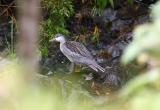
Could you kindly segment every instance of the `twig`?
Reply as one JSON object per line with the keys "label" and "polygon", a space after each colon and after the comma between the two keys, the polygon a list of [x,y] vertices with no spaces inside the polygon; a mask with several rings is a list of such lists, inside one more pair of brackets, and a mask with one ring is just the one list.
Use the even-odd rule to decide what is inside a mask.
{"label": "twig", "polygon": [[1,17],[7,10],[8,12],[8,10],[15,2],[15,0],[11,2],[6,9],[4,9],[2,13],[0,15]]}

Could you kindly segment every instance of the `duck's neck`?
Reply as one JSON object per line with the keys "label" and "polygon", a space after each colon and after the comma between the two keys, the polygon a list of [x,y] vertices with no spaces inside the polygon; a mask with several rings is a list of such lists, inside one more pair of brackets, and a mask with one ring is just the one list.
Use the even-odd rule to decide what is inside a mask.
{"label": "duck's neck", "polygon": [[60,45],[65,43],[67,41],[65,40],[64,40],[60,42]]}

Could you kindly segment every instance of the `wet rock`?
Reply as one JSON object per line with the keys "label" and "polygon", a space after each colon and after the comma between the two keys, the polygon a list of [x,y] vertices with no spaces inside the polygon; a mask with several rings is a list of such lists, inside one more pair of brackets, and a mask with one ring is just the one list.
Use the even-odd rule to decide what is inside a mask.
{"label": "wet rock", "polygon": [[119,19],[117,20],[113,22],[112,21],[112,25],[110,29],[111,31],[118,30],[123,29],[121,28],[129,27],[129,25],[134,21],[130,20],[123,20]]}
{"label": "wet rock", "polygon": [[52,71],[53,75],[55,73],[66,73],[70,70],[68,70],[69,68],[69,64],[68,66],[69,61],[61,52],[59,49],[59,44],[55,43],[51,43],[50,47],[49,48],[49,57],[42,58],[41,63],[40,61],[41,65],[41,73],[43,74],[47,74]]}
{"label": "wet rock", "polygon": [[146,15],[148,12],[148,5],[143,4],[135,2],[134,1],[132,5],[126,4],[124,5],[126,6],[122,6],[118,11],[117,14],[118,18],[124,19],[124,20],[136,18],[137,16]]}
{"label": "wet rock", "polygon": [[64,59],[59,59],[58,56],[53,56],[55,57],[47,58],[43,58],[42,62],[41,60],[42,73],[45,74],[46,74],[50,71],[52,71],[54,74],[55,72],[58,73],[56,72],[63,73],[67,73],[69,70],[69,64],[68,66],[69,61],[67,61]]}
{"label": "wet rock", "polygon": [[148,5],[156,2],[158,0],[134,0],[135,2],[145,4],[143,5]]}
{"label": "wet rock", "polygon": [[108,86],[112,86],[121,87],[122,86],[120,77],[117,75],[113,74],[109,74],[104,81],[103,85],[104,84]]}
{"label": "wet rock", "polygon": [[104,84],[108,86],[114,86],[121,87],[122,85],[122,80],[121,76],[122,72],[123,72],[119,62],[113,62],[108,66],[110,67],[106,68],[105,75],[105,77],[103,77],[103,82],[102,80],[103,84]]}
{"label": "wet rock", "polygon": [[122,53],[120,49],[115,46],[112,46],[107,49],[110,54],[111,54],[113,58],[121,55],[121,53]]}
{"label": "wet rock", "polygon": [[96,25],[98,25],[98,28],[99,26],[102,30],[103,31],[108,31],[106,30],[110,27],[110,23],[117,19],[116,14],[117,16],[117,11],[111,8],[106,8],[108,9],[105,9],[101,15],[97,15],[93,17],[93,20]]}
{"label": "wet rock", "polygon": [[[116,43],[111,45],[105,46],[104,47],[106,50],[111,56],[113,58],[121,56],[123,51],[127,46],[129,43],[124,41],[120,41]],[[130,42],[130,41],[129,40],[129,42]]]}
{"label": "wet rock", "polygon": [[107,8],[107,10],[106,8],[100,16],[98,15],[94,16],[94,18],[93,18],[95,23],[100,23],[101,25],[102,22],[105,23],[111,22],[115,20],[117,17],[116,18],[117,11],[111,8]]}
{"label": "wet rock", "polygon": [[143,23],[149,22],[149,15],[141,15],[143,16],[138,16],[134,23],[134,25],[145,24]]}
{"label": "wet rock", "polygon": [[116,17],[117,13],[117,11],[111,8],[106,8],[108,9],[105,9],[102,15],[103,19],[105,23],[115,21],[113,20],[117,19],[117,15]]}

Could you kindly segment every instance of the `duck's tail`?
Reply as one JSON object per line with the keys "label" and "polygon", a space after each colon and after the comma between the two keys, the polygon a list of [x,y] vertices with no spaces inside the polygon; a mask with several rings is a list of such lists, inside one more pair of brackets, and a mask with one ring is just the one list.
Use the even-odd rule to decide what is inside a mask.
{"label": "duck's tail", "polygon": [[94,64],[89,65],[89,67],[98,72],[98,71],[105,72],[105,68],[101,67],[97,62],[92,63]]}

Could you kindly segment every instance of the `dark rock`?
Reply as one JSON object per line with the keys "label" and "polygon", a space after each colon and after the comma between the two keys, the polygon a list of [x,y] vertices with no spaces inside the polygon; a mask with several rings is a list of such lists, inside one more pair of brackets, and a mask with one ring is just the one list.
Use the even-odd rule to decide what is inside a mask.
{"label": "dark rock", "polygon": [[134,21],[130,20],[125,20],[117,19],[116,21],[112,22],[112,25],[110,29],[111,31],[118,30],[123,29],[121,28],[129,27],[129,25]]}
{"label": "dark rock", "polygon": [[141,15],[143,16],[138,16],[134,23],[134,25],[145,24],[143,23],[149,22],[149,15]]}
{"label": "dark rock", "polygon": [[109,9],[105,9],[103,12],[102,17],[104,19],[102,19],[105,23],[110,22],[111,22],[117,19],[117,11],[111,8],[107,8]]}
{"label": "dark rock", "polygon": [[103,76],[103,84],[106,84],[108,86],[114,86],[121,87],[122,85],[122,80],[121,76],[122,72],[123,72],[119,62],[114,62],[110,63],[109,67],[106,67],[105,76],[104,78]]}

